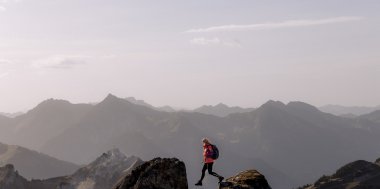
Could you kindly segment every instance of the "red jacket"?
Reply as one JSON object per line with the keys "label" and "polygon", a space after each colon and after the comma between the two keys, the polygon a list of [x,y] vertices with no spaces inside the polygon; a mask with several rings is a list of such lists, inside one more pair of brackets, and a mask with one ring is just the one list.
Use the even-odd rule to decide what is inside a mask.
{"label": "red jacket", "polygon": [[211,158],[212,152],[212,146],[209,144],[204,144],[203,147],[203,151],[204,163],[211,163],[215,161]]}

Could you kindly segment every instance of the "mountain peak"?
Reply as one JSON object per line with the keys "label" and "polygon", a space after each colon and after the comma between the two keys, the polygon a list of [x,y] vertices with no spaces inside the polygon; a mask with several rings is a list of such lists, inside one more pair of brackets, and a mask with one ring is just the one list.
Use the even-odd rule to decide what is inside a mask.
{"label": "mountain peak", "polygon": [[214,106],[217,108],[229,108],[226,104],[222,103],[220,103]]}
{"label": "mountain peak", "polygon": [[108,151],[105,153],[104,153],[107,157],[111,157],[115,158],[115,157],[120,159],[121,158],[127,157],[117,148],[113,148],[115,149],[112,149]]}
{"label": "mountain peak", "polygon": [[59,105],[64,105],[71,104],[70,102],[66,100],[56,99],[51,98],[43,101],[39,104],[38,104],[36,108],[38,109],[39,108],[53,107]]}
{"label": "mountain peak", "polygon": [[114,95],[110,93],[111,94],[108,94],[104,100],[99,103],[99,105],[102,104],[115,104],[115,103],[117,104],[121,102],[130,102],[126,100],[125,100]]}
{"label": "mountain peak", "polygon": [[104,100],[108,100],[121,99],[116,96],[110,93],[109,93]]}
{"label": "mountain peak", "polygon": [[94,161],[98,163],[103,162],[101,163],[106,162],[110,162],[116,160],[122,160],[122,161],[126,159],[127,158],[126,155],[121,152],[120,151],[119,149],[115,148],[113,149],[112,149],[104,153],[96,160]]}
{"label": "mountain peak", "polygon": [[261,106],[260,108],[284,108],[286,106],[283,102],[279,101],[270,100],[268,101]]}

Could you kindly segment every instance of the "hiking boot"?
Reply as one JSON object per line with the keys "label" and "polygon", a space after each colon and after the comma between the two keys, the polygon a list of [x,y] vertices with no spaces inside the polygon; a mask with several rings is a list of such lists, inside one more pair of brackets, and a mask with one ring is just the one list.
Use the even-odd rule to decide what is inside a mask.
{"label": "hiking boot", "polygon": [[221,183],[224,179],[224,177],[223,176],[219,176],[218,179],[219,179],[219,183]]}
{"label": "hiking boot", "polygon": [[199,181],[194,185],[197,186],[202,186],[202,182],[200,181]]}

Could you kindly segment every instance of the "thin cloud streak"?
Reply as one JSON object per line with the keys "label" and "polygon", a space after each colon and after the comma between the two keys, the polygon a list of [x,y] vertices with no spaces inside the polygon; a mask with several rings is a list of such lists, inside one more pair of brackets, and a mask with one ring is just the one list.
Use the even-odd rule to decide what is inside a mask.
{"label": "thin cloud streak", "polygon": [[36,68],[45,68],[64,69],[69,69],[74,67],[75,66],[79,65],[86,64],[86,59],[89,57],[85,56],[54,56],[45,59],[39,60],[33,63],[32,66]]}
{"label": "thin cloud streak", "polygon": [[201,37],[199,38],[194,38],[190,40],[190,43],[194,45],[204,45],[202,46],[211,45],[219,45],[231,47],[240,47],[242,46],[240,42],[238,40],[228,41],[217,38],[218,37],[210,38]]}
{"label": "thin cloud streak", "polygon": [[302,27],[332,24],[359,21],[365,18],[361,17],[356,17],[352,16],[350,17],[338,17],[322,19],[316,19],[312,20],[308,19],[298,20],[289,20],[281,22],[271,22],[259,24],[239,25],[226,25],[216,26],[205,28],[191,29],[186,31],[185,33],[194,33],[217,32],[226,32],[243,31],[258,30],[271,29],[275,29],[295,27]]}

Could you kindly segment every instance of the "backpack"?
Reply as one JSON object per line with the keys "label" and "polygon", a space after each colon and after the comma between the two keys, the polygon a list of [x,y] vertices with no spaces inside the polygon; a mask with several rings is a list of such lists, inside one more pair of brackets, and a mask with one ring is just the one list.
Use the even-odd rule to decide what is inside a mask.
{"label": "backpack", "polygon": [[214,160],[218,159],[219,155],[219,151],[217,147],[215,146],[217,145],[212,145],[211,144],[212,148],[211,158]]}

